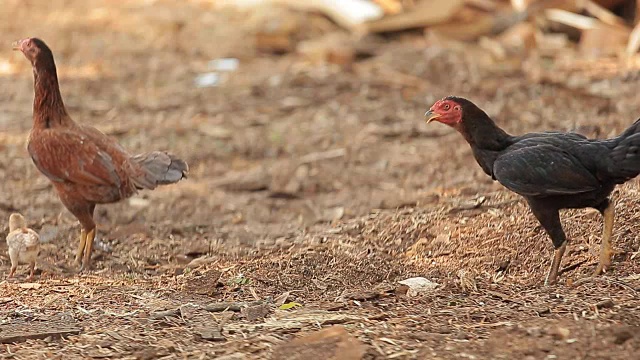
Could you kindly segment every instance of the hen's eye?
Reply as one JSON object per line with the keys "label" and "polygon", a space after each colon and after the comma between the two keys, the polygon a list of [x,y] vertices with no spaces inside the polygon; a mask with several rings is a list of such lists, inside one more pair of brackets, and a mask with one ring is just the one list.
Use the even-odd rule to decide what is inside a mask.
{"label": "hen's eye", "polygon": [[445,104],[444,108],[445,110],[449,110],[450,106],[449,104]]}

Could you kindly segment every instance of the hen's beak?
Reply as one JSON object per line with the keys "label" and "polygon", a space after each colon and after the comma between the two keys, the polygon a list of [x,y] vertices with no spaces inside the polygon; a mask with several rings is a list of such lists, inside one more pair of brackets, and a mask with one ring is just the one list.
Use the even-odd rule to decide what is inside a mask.
{"label": "hen's beak", "polygon": [[22,40],[18,40],[12,43],[12,48],[15,52],[17,50],[21,50],[21,48]]}
{"label": "hen's beak", "polygon": [[425,113],[425,117],[427,124],[435,120],[440,117],[442,116],[430,110]]}

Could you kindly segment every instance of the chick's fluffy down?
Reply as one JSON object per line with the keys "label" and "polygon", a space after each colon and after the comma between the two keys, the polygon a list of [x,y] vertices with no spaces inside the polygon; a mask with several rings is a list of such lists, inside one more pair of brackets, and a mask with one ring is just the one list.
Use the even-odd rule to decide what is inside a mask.
{"label": "chick's fluffy down", "polygon": [[33,229],[26,229],[17,229],[10,233],[8,235],[6,239],[9,251],[9,255],[12,263],[21,264],[29,264],[35,261],[39,252],[39,244],[40,246],[39,236]]}

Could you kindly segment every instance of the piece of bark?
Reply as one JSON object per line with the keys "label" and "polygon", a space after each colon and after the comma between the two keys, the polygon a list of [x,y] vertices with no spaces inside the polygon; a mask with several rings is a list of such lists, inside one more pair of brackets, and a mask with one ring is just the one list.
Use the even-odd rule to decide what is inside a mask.
{"label": "piece of bark", "polygon": [[47,321],[40,321],[36,322],[15,324],[6,324],[0,325],[0,343],[16,343],[26,341],[30,339],[44,339],[48,337],[55,338],[60,338],[66,336],[79,334],[82,330],[82,328],[74,323],[67,323]]}

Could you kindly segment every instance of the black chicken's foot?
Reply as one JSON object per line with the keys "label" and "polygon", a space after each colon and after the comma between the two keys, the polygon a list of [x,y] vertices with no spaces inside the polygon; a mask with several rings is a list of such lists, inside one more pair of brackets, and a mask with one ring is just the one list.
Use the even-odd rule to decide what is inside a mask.
{"label": "black chicken's foot", "polygon": [[611,237],[613,229],[615,209],[613,203],[609,203],[609,204],[602,213],[604,220],[603,233],[601,245],[600,250],[599,262],[594,272],[593,276],[599,275],[606,271],[606,270],[611,264],[611,258],[614,252],[611,247]]}
{"label": "black chicken's foot", "polygon": [[547,286],[555,284],[557,280],[560,264],[565,251],[566,250],[567,242],[565,241],[560,247],[554,250],[554,255],[552,260],[551,267],[549,271],[545,280],[545,286]]}

